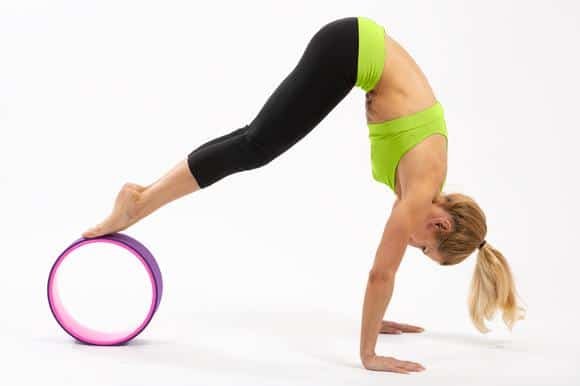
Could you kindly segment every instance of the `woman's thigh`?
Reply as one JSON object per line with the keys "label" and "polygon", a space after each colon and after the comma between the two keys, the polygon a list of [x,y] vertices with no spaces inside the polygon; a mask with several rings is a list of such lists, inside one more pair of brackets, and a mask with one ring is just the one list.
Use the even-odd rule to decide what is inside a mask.
{"label": "woman's thigh", "polygon": [[271,95],[250,125],[247,134],[250,140],[262,149],[269,157],[275,157],[293,145],[311,131],[350,91],[355,86],[357,71],[358,47],[357,19],[353,17],[336,20],[322,27],[311,39],[297,65]]}

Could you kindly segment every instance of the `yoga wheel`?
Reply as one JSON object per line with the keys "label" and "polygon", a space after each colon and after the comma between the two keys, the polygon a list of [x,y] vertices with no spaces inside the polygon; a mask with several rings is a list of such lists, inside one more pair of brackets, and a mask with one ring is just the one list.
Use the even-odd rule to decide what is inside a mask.
{"label": "yoga wheel", "polygon": [[[127,343],[141,333],[151,321],[159,306],[163,291],[162,276],[158,265],[152,254],[142,243],[127,235],[120,233],[113,233],[94,238],[81,237],[65,248],[55,261],[49,273],[47,288],[48,303],[53,316],[64,331],[77,340],[86,344],[103,346],[120,345]],[[118,326],[98,327],[95,320],[105,320],[116,322]],[[79,313],[69,307],[76,302],[78,308],[85,310],[84,319],[79,317]],[[130,321],[118,322],[130,309],[133,313]],[[120,254],[125,256],[117,260],[110,256]],[[64,278],[70,285],[59,285]],[[91,316],[91,308],[97,309],[98,304],[100,308]],[[116,302],[116,308],[106,308]],[[102,299],[108,291],[108,299]],[[66,298],[74,301],[65,302]],[[89,254],[85,251],[92,248]],[[134,292],[139,289],[139,293]]]}

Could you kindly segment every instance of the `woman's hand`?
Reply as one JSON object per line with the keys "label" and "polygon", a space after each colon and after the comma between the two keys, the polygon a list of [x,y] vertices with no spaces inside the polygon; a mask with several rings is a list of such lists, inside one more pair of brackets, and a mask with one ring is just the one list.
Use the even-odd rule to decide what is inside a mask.
{"label": "woman's hand", "polygon": [[399,323],[392,321],[383,321],[381,326],[380,333],[393,334],[400,334],[404,332],[413,333],[423,332],[425,330],[421,327],[408,324]]}
{"label": "woman's hand", "polygon": [[420,364],[415,362],[399,360],[393,357],[387,357],[374,355],[362,359],[363,364],[366,369],[376,371],[387,371],[408,374],[412,371],[422,371],[426,369]]}
{"label": "woman's hand", "polygon": [[[364,367],[369,370],[380,371],[388,371],[408,374],[410,371],[422,371],[426,369],[420,364],[415,362],[399,360],[393,357],[388,357],[373,355],[362,359]],[[422,327],[390,321],[382,321],[380,333],[395,334],[400,334],[404,332],[415,333],[425,331]]]}

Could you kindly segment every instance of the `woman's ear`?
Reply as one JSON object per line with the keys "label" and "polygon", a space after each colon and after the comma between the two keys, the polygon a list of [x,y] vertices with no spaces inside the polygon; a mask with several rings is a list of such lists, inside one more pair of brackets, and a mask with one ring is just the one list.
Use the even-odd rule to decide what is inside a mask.
{"label": "woman's ear", "polygon": [[451,221],[448,217],[444,216],[439,216],[431,219],[431,222],[433,226],[437,229],[446,233],[451,231],[452,227],[452,225]]}
{"label": "woman's ear", "polygon": [[442,216],[438,216],[440,217],[434,217],[429,221],[432,226],[439,231],[448,232],[451,228],[451,222],[446,218]]}

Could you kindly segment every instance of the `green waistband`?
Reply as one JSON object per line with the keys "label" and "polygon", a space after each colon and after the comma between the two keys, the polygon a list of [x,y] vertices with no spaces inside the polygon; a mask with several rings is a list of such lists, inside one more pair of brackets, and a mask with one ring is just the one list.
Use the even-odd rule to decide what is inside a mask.
{"label": "green waistband", "polygon": [[356,85],[367,92],[371,91],[380,79],[382,73],[385,60],[385,36],[386,32],[384,28],[371,19],[364,17],[358,17],[358,37],[359,47],[358,52],[357,75]]}
{"label": "green waistband", "polygon": [[438,101],[430,107],[415,113],[382,122],[374,123],[368,123],[367,125],[369,129],[369,136],[378,135],[392,135],[395,130],[398,132],[400,131],[418,127],[436,119],[443,118],[444,112],[441,104]]}

